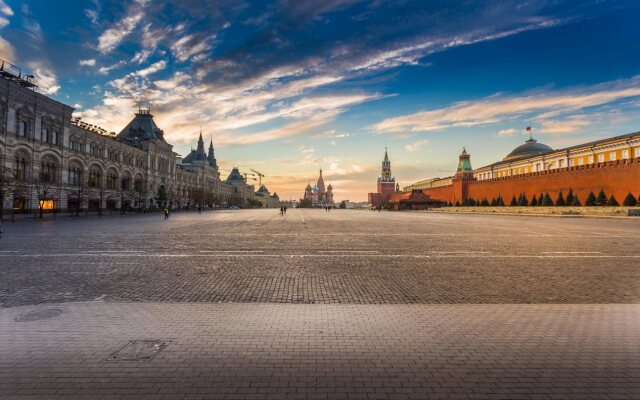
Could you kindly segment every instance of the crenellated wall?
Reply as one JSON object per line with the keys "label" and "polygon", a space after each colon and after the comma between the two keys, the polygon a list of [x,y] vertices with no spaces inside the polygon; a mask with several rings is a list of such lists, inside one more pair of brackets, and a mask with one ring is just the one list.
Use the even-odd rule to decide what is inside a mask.
{"label": "crenellated wall", "polygon": [[622,160],[556,169],[508,177],[491,179],[482,181],[472,180],[455,179],[452,185],[436,188],[424,189],[423,192],[432,198],[452,203],[461,202],[466,198],[472,198],[479,201],[486,197],[489,201],[501,195],[507,205],[513,196],[517,197],[523,192],[530,201],[534,195],[538,197],[540,193],[549,193],[550,197],[555,201],[560,191],[566,196],[570,189],[576,194],[583,205],[590,191],[597,195],[602,188],[608,197],[613,194],[617,200],[621,204],[630,191],[636,198],[640,195],[640,158]]}

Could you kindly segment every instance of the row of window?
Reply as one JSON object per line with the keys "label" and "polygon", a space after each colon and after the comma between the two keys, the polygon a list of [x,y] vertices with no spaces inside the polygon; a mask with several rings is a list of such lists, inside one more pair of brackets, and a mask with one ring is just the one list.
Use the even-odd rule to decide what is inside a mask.
{"label": "row of window", "polygon": [[[57,175],[57,165],[52,160],[43,160],[41,164],[40,175],[40,182],[49,183],[55,183]],[[26,181],[28,177],[28,162],[25,156],[19,156],[16,161],[15,176],[18,181]],[[80,166],[76,165],[72,165],[68,170],[68,184],[75,186],[79,186],[82,181],[82,170]],[[100,170],[96,168],[92,168],[89,172],[88,187],[97,188],[101,186],[102,178],[102,174]],[[113,190],[118,189],[118,178],[116,174],[109,172],[106,179],[106,188]],[[124,190],[130,190],[131,178],[122,178],[120,187]],[[141,192],[143,187],[142,180],[139,179],[134,182],[134,190]]]}
{"label": "row of window", "polygon": [[[529,167],[522,167],[517,169],[500,171],[496,172],[496,177],[504,177],[529,173]],[[593,164],[596,158],[592,155],[584,157],[579,157],[575,159],[569,159],[569,166],[581,166],[587,164]],[[612,151],[608,153],[601,153],[597,154],[597,162],[602,163],[608,161],[616,161],[618,153],[617,151]],[[535,172],[556,168],[556,163],[552,162],[544,165],[541,163],[534,164],[533,168]],[[491,172],[485,172],[479,174],[478,179],[492,179]],[[630,151],[628,148],[621,151],[621,159],[629,159]],[[561,159],[557,161],[557,168],[565,168],[564,161],[565,160]],[[634,149],[635,157],[640,157],[640,147]]]}
{"label": "row of window", "polygon": [[[57,145],[61,142],[61,138],[57,130],[53,130],[46,127],[43,127],[40,133],[40,140],[45,143],[48,143],[52,145]],[[18,124],[18,136],[23,137],[29,137],[29,126],[27,121],[20,120]]]}
{"label": "row of window", "polygon": [[[145,160],[142,158],[137,158],[129,154],[125,154],[123,157],[123,163],[127,165],[135,166],[141,168],[145,168]],[[83,143],[79,138],[71,137],[69,141],[69,149],[77,153],[84,153]],[[93,145],[89,145],[89,154],[94,157],[98,158],[103,157],[104,153],[103,148]],[[119,151],[109,148],[107,151],[107,158],[112,161],[119,162]]]}

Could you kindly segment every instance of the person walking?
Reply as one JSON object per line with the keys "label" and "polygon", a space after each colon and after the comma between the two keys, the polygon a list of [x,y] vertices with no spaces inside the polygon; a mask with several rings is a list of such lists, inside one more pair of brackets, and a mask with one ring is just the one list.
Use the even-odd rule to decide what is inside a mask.
{"label": "person walking", "polygon": [[169,219],[169,210],[166,206],[164,209],[164,219],[167,220]]}

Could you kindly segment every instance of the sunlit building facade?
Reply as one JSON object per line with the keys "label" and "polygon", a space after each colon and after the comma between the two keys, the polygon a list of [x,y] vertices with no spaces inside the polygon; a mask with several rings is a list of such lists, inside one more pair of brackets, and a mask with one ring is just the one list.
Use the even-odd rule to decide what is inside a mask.
{"label": "sunlit building facade", "polygon": [[221,181],[212,142],[206,155],[201,135],[196,150],[183,159],[179,158],[165,138],[164,132],[156,126],[150,110],[140,108],[127,126],[117,135],[72,117],[73,108],[50,98],[36,91],[33,84],[8,73],[0,76],[0,178],[3,212],[32,212],[37,210],[66,212],[96,210],[144,209],[168,206],[179,207],[217,203],[242,203],[253,199],[254,188],[244,182]]}

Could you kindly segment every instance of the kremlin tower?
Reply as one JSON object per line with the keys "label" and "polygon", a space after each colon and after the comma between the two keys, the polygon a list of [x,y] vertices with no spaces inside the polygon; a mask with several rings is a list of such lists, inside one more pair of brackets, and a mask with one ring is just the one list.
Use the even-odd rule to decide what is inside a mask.
{"label": "kremlin tower", "polygon": [[377,180],[377,193],[369,193],[368,200],[371,205],[375,207],[379,207],[384,203],[388,201],[390,196],[398,190],[399,188],[396,183],[395,178],[391,172],[391,166],[386,147],[385,150],[385,154],[382,163],[381,173]]}

